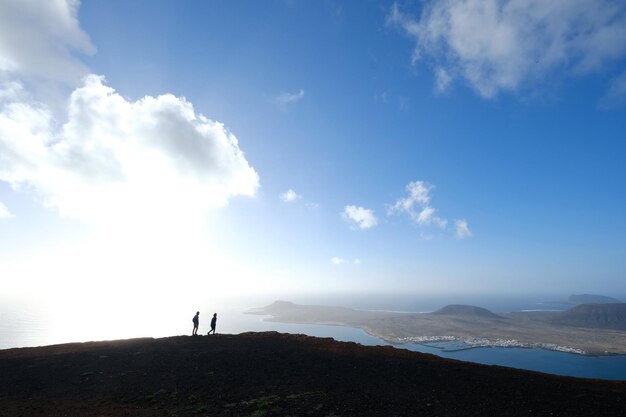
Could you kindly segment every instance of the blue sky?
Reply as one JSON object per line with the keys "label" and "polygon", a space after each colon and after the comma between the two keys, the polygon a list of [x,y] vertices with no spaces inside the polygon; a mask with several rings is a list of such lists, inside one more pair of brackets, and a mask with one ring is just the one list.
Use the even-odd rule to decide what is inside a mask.
{"label": "blue sky", "polygon": [[[5,1],[3,17],[14,25],[0,33],[0,73],[2,82],[0,136],[0,275],[15,293],[67,288],[90,292],[94,286],[153,288],[166,295],[178,283],[217,292],[346,291],[621,293],[626,266],[626,184],[626,5],[606,0],[550,3],[533,0],[442,0],[394,2],[286,1],[256,2],[83,1],[79,6],[57,1],[44,10]],[[20,39],[13,35],[23,22],[31,22]],[[291,189],[291,199],[280,197]]]}

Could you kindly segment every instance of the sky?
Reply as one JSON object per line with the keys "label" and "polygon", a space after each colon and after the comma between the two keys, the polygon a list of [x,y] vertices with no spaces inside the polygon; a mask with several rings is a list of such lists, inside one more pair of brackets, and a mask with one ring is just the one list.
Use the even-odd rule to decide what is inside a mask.
{"label": "sky", "polygon": [[154,1],[0,0],[0,286],[7,297],[51,300],[87,308],[102,299],[122,304],[227,295],[346,291],[384,293],[623,293],[626,261],[626,2],[607,0],[541,0],[307,1],[303,0],[231,1]]}

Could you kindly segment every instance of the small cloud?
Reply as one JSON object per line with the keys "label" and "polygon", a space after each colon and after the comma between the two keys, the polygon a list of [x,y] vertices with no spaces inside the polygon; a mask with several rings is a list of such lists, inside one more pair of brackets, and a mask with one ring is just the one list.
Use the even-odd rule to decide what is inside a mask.
{"label": "small cloud", "polygon": [[360,265],[362,263],[361,259],[357,258],[356,257],[353,261],[354,264],[356,265]]}
{"label": "small cloud", "polygon": [[449,88],[453,79],[449,72],[445,68],[440,67],[435,71],[436,82],[435,86],[438,93],[445,93]]}
{"label": "small cloud", "polygon": [[1,201],[0,204],[0,220],[5,219],[7,219],[15,217],[9,210]]}
{"label": "small cloud", "polygon": [[332,257],[330,261],[333,265],[338,265],[345,264],[346,262],[346,260],[342,258],[338,257]]}
{"label": "small cloud", "polygon": [[437,210],[430,205],[431,198],[430,191],[435,187],[423,181],[415,181],[408,184],[405,188],[408,193],[408,196],[398,199],[393,206],[388,207],[388,214],[399,214],[403,213],[408,215],[418,226],[426,226],[435,225],[442,229],[446,229],[448,221],[436,215]]}
{"label": "small cloud", "polygon": [[300,89],[297,93],[281,92],[275,99],[276,103],[283,107],[297,102],[303,99],[305,94],[304,90]]}
{"label": "small cloud", "polygon": [[302,195],[297,194],[294,190],[290,189],[289,190],[283,193],[279,196],[282,201],[288,203],[290,203],[302,198]]}
{"label": "small cloud", "polygon": [[[437,215],[438,210],[431,205],[431,192],[435,187],[424,181],[412,181],[405,187],[407,195],[399,199],[392,205],[387,206],[387,215],[394,215],[403,214],[408,216],[415,224],[421,228],[432,226],[436,227],[442,230],[448,230],[448,220]],[[454,225],[457,238],[462,239],[467,238],[472,236],[467,220],[466,219],[455,220]],[[431,233],[427,233],[421,232],[421,237],[425,240],[430,240],[436,237]]]}
{"label": "small cloud", "polygon": [[447,220],[439,217],[435,215],[437,209],[429,206],[425,206],[417,215],[417,218],[413,219],[420,225],[424,225],[428,226],[429,225],[434,224],[443,229],[447,226]]}
{"label": "small cloud", "polygon": [[455,221],[455,223],[456,235],[458,239],[463,239],[468,238],[472,236],[472,234],[469,228],[468,223],[465,219],[460,219]]}
{"label": "small cloud", "polygon": [[378,222],[373,210],[360,207],[353,205],[346,205],[342,214],[343,219],[351,223],[356,227],[360,229],[368,229],[376,226]]}

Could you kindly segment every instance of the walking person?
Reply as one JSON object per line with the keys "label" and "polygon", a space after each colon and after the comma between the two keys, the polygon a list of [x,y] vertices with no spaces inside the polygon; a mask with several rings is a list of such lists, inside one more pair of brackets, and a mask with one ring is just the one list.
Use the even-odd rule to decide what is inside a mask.
{"label": "walking person", "polygon": [[215,334],[216,323],[217,319],[217,313],[214,313],[214,314],[211,321],[211,330],[206,334],[208,335],[212,333]]}
{"label": "walking person", "polygon": [[195,315],[192,320],[193,322],[193,327],[192,336],[196,336],[197,334],[199,323],[199,310]]}

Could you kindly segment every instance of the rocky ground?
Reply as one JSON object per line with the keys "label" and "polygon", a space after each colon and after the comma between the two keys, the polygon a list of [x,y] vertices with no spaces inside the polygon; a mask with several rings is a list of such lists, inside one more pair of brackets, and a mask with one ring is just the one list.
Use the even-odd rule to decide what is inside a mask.
{"label": "rocky ground", "polygon": [[272,333],[249,333],[240,335],[192,336],[59,345],[37,348],[0,350],[0,416],[291,416],[567,416],[626,416],[626,383],[561,377],[506,368],[465,363],[389,347],[370,347],[307,336]]}

